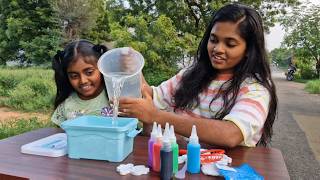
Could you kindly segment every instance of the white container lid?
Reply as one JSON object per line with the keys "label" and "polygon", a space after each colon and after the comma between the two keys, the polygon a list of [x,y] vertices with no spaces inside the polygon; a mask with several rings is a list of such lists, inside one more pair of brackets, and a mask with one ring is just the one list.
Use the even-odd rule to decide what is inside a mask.
{"label": "white container lid", "polygon": [[54,157],[58,157],[63,156],[67,154],[67,137],[66,133],[59,133],[43,138],[21,146],[21,153],[37,155],[43,156]]}

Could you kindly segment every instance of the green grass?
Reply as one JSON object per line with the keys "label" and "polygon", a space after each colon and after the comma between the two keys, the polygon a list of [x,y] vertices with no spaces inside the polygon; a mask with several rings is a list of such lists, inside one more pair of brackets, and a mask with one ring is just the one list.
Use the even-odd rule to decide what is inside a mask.
{"label": "green grass", "polygon": [[49,121],[47,122],[41,121],[38,119],[34,117],[35,118],[25,119],[18,119],[2,122],[0,122],[0,139],[2,139],[16,135],[20,134],[37,129],[47,127],[54,127],[54,124]]}
{"label": "green grass", "polygon": [[305,87],[305,88],[309,93],[320,94],[320,80],[311,80],[309,81],[308,81]]}
{"label": "green grass", "polygon": [[5,106],[13,108],[20,111],[37,112],[48,112],[52,111],[53,107],[53,103],[55,95],[56,90],[53,75],[53,71],[50,69],[37,68],[33,67],[34,68],[0,68],[0,106]]}

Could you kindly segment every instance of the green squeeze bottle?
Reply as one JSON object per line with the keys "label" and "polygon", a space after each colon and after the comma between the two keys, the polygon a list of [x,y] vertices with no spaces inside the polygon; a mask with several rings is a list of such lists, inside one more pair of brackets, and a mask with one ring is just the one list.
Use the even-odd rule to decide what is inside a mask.
{"label": "green squeeze bottle", "polygon": [[179,149],[178,145],[176,141],[176,138],[174,130],[174,126],[172,124],[170,127],[170,137],[171,147],[173,155],[173,174],[175,174],[178,170],[178,157]]}

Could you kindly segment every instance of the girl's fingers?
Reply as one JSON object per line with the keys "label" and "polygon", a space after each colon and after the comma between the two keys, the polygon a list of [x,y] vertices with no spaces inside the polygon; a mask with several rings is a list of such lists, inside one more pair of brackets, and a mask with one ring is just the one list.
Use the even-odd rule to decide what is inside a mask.
{"label": "girl's fingers", "polygon": [[135,101],[135,98],[126,97],[122,97],[119,99],[119,103],[122,104],[131,104],[135,103],[136,99]]}

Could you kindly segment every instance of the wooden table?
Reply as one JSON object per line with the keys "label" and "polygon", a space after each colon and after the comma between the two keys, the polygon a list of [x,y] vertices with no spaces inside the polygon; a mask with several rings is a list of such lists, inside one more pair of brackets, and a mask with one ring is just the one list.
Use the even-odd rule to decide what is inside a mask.
{"label": "wooden table", "polygon": [[[44,128],[1,140],[0,143],[0,180],[5,179],[39,179],[43,180],[54,179],[132,179],[159,179],[159,174],[151,171],[148,175],[136,176],[131,175],[121,176],[116,172],[116,167],[121,163],[114,163],[103,161],[78,159],[70,159],[66,156],[56,158],[32,155],[24,154],[20,153],[20,147],[25,144],[56,133],[62,132],[62,129],[52,128]],[[272,148],[265,148],[261,147],[253,148],[237,147],[237,148],[226,150],[226,154],[233,159],[232,166],[237,166],[243,163],[247,163],[251,166],[266,179],[290,179],[281,153],[279,150]],[[148,156],[147,151],[147,145],[148,137],[139,136],[135,138],[133,153],[128,156],[123,163],[132,163],[136,165],[142,164],[146,165]],[[195,174],[191,175],[187,173],[186,175],[186,179],[212,179],[212,176],[206,176],[202,174]],[[216,177],[216,179],[224,179],[221,177]]]}

